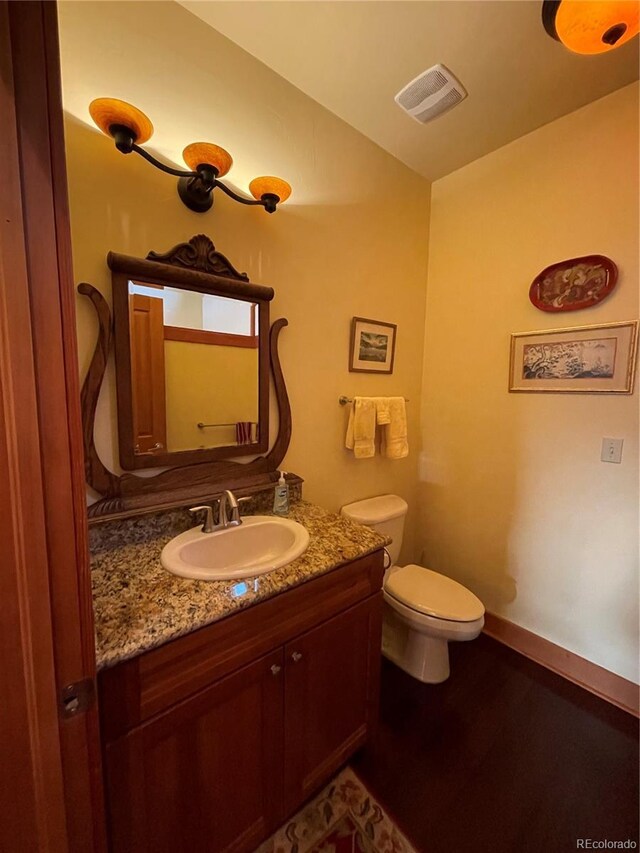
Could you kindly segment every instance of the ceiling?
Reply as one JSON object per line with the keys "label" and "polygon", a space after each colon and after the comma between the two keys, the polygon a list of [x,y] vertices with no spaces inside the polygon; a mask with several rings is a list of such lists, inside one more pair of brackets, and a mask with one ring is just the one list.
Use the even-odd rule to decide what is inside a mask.
{"label": "ceiling", "polygon": [[[597,56],[581,56],[570,52],[546,35],[541,22],[541,0],[354,0],[350,2],[302,0],[183,0],[180,4],[416,171],[433,181],[529,132],[638,79],[638,38],[610,53]],[[394,95],[408,82],[436,62],[448,66],[467,89],[469,97],[449,112],[426,125],[417,124],[394,103]]]}

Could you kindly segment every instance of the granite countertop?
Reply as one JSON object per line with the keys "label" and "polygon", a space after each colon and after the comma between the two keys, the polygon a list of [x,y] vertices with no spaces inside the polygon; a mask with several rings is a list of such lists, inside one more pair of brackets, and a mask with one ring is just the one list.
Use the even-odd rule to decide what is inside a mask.
{"label": "granite countertop", "polygon": [[211,623],[372,552],[388,544],[390,540],[368,528],[305,501],[298,501],[291,506],[289,517],[305,526],[310,536],[309,546],[303,555],[288,565],[253,579],[222,581],[195,581],[174,576],[163,569],[160,562],[160,553],[165,544],[178,533],[193,526],[193,518],[180,511],[91,530],[91,561],[96,640],[97,670],[109,667]]}

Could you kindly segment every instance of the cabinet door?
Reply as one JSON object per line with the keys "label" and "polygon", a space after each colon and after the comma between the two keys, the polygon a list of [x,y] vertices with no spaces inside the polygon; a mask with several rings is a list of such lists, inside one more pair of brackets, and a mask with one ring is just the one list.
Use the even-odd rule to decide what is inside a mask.
{"label": "cabinet door", "polygon": [[381,597],[378,593],[305,634],[285,646],[285,808],[289,814],[326,781],[366,739],[376,717],[379,679],[381,634]]}
{"label": "cabinet door", "polygon": [[238,853],[252,850],[276,827],[282,815],[283,697],[282,648],[212,685],[106,747],[106,756],[111,842],[113,853]]}

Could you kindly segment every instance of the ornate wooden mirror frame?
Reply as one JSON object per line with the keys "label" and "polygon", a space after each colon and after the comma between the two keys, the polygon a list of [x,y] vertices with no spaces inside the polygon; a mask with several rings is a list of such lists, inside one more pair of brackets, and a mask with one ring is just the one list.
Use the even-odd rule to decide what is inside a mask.
{"label": "ornate wooden mirror frame", "polygon": [[[265,452],[268,448],[269,386],[269,303],[275,294],[271,287],[249,283],[246,274],[238,273],[224,257],[216,252],[209,239],[200,234],[189,243],[178,245],[162,256],[151,251],[145,260],[110,252],[106,260],[112,272],[112,292],[114,320],[119,452],[121,467],[126,470],[184,465]],[[160,436],[148,437],[148,444],[161,437],[163,444],[150,452],[134,452],[138,438],[134,427],[133,348],[133,336],[131,300],[141,300],[147,310],[134,313],[144,318],[146,336],[149,340],[149,319],[156,314],[147,308],[150,302],[163,303],[148,296],[129,296],[130,281],[138,284],[161,288],[165,287],[208,295],[227,297],[258,306],[258,341],[250,337],[250,344],[257,343],[258,364],[257,377],[258,408],[256,441],[248,445],[230,444],[210,447],[168,451],[166,447],[166,427]],[[215,333],[164,326],[164,336],[180,334],[168,340],[181,341],[213,339],[220,345],[222,337],[237,342],[239,337],[232,335],[214,337]],[[153,369],[145,375],[146,402],[149,409],[159,408],[153,397],[160,397],[164,409],[164,364],[161,368],[163,387],[154,395]],[[215,399],[217,375],[210,375],[207,382],[207,395]],[[216,275],[209,269],[186,268],[185,261],[202,260],[205,267],[215,267]],[[163,322],[161,312],[157,319],[161,327]],[[150,350],[158,350],[152,343]],[[164,346],[160,337],[159,346]]]}
{"label": "ornate wooden mirror frame", "polygon": [[[171,285],[205,293],[239,297],[259,304],[260,335],[259,374],[259,417],[262,431],[260,444],[244,445],[234,448],[216,448],[182,452],[153,457],[152,466],[172,465],[156,475],[141,477],[129,472],[118,475],[108,470],[99,458],[94,441],[94,425],[97,402],[113,342],[114,323],[108,304],[100,292],[89,283],[80,283],[78,291],[90,299],[96,311],[99,327],[97,342],[81,394],[86,482],[103,497],[87,509],[90,518],[129,514],[152,509],[178,505],[191,500],[204,500],[229,487],[249,490],[272,482],[289,444],[291,433],[291,411],[277,350],[278,336],[288,320],[280,318],[269,327],[269,302],[274,296],[273,288],[251,283],[246,274],[238,272],[205,235],[197,235],[188,242],[179,244],[166,253],[149,252],[145,260],[109,252],[107,260],[115,279],[119,277],[120,284],[114,288],[114,300],[127,298],[126,282],[132,278],[140,281]],[[269,452],[247,463],[219,459],[232,454],[240,456],[268,449],[269,368],[273,379],[279,414],[278,434]],[[120,376],[129,369],[129,349],[124,347],[115,353],[119,377],[118,398],[122,399]],[[119,414],[119,440],[131,436],[131,424]],[[116,316],[126,318],[127,312],[121,304]],[[126,340],[128,335],[120,334],[119,341]],[[179,457],[179,465],[170,464]]]}

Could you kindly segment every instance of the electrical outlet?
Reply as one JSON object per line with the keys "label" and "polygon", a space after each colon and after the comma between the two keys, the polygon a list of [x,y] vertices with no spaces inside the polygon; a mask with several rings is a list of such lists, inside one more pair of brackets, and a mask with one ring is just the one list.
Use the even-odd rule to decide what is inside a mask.
{"label": "electrical outlet", "polygon": [[621,463],[623,443],[623,439],[609,438],[604,437],[602,441],[601,457],[601,461],[612,463]]}

